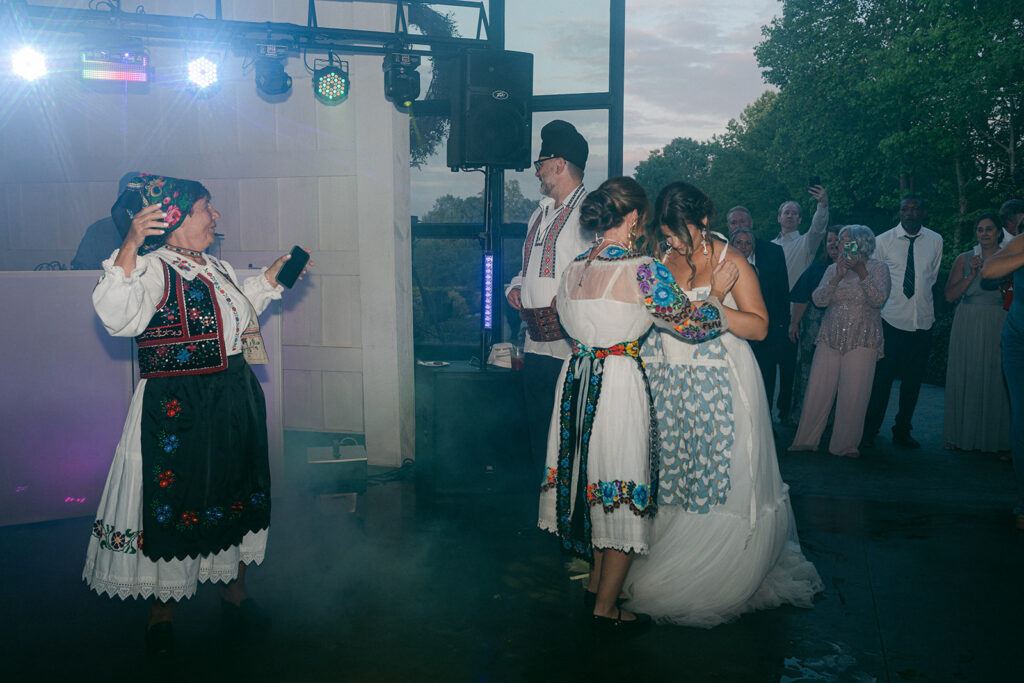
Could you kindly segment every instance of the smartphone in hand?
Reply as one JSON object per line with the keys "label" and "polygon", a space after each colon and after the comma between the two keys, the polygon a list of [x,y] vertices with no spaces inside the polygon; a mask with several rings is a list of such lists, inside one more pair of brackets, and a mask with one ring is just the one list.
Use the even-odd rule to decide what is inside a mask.
{"label": "smartphone in hand", "polygon": [[811,175],[809,178],[809,182],[808,186],[813,187],[821,184],[821,180],[819,175]]}
{"label": "smartphone in hand", "polygon": [[309,254],[299,246],[295,245],[290,253],[290,258],[284,263],[276,277],[278,283],[287,288],[291,288],[295,283],[309,259]]}
{"label": "smartphone in hand", "polygon": [[849,241],[844,244],[844,257],[850,261],[856,261],[859,257],[859,244],[855,241]]}

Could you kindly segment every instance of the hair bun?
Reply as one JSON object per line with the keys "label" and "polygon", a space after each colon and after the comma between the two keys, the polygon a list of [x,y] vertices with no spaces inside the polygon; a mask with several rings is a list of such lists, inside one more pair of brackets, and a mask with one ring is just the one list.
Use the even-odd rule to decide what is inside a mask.
{"label": "hair bun", "polygon": [[580,207],[580,223],[584,228],[598,232],[602,232],[619,224],[623,219],[611,197],[602,189],[600,188],[589,193],[583,201]]}

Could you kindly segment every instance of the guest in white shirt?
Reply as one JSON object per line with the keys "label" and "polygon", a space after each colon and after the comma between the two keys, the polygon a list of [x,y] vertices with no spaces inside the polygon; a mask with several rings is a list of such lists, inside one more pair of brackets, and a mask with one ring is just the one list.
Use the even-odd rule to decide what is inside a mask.
{"label": "guest in white shirt", "polygon": [[[780,206],[777,219],[780,227],[780,233],[773,242],[781,247],[785,258],[787,282],[786,305],[789,306],[789,293],[814,258],[825,236],[829,220],[828,196],[822,184],[815,184],[807,190],[818,202],[809,231],[800,234],[799,227],[802,221],[802,208],[797,201],[787,201]],[[791,397],[796,365],[797,347],[786,334],[780,338],[777,353],[779,370],[780,392],[778,404],[780,421],[788,422],[790,417]],[[791,312],[786,316],[787,326],[791,316]]]}
{"label": "guest in white shirt", "polygon": [[1001,244],[1005,245],[1014,237],[1021,233],[1021,225],[1024,220],[1024,200],[1016,199],[1012,199],[1003,203],[1000,208],[999,215],[1003,231],[1003,236]]}
{"label": "guest in white shirt", "polygon": [[523,375],[527,423],[530,434],[532,464],[540,478],[544,466],[549,425],[555,398],[557,380],[563,361],[571,355],[571,348],[561,332],[556,313],[551,306],[564,271],[576,257],[590,249],[594,236],[580,228],[578,207],[587,194],[582,182],[590,147],[582,136],[569,122],[554,119],[542,128],[540,153],[534,165],[543,198],[529,219],[526,239],[524,243],[522,268],[506,288],[506,297],[510,306],[518,311],[528,326],[525,348]]}
{"label": "guest in white shirt", "polygon": [[901,379],[899,408],[892,431],[894,444],[910,448],[920,448],[920,443],[911,436],[911,423],[931,347],[933,326],[935,319],[932,289],[937,279],[942,255],[943,241],[939,234],[923,226],[926,212],[921,196],[910,194],[902,199],[899,212],[900,223],[877,238],[875,258],[884,261],[889,268],[892,284],[889,298],[882,310],[885,355],[876,366],[874,383],[866,417],[862,448],[871,448],[884,418],[893,382],[897,376]]}
{"label": "guest in white shirt", "polygon": [[813,260],[825,236],[829,220],[828,195],[823,185],[813,185],[808,191],[818,202],[809,230],[805,233],[800,233],[799,228],[802,218],[802,208],[797,201],[785,201],[779,208],[778,219],[781,233],[772,241],[782,247],[786,261],[790,291],[796,282]]}

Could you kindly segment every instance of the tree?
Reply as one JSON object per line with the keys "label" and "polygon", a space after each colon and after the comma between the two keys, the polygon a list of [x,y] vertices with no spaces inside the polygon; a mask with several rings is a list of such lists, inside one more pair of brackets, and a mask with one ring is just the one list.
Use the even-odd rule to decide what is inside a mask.
{"label": "tree", "polygon": [[1024,24],[1019,3],[1003,0],[785,0],[782,15],[763,29],[764,40],[754,49],[767,81],[779,88],[778,111],[787,123],[770,143],[769,154],[780,160],[777,171],[784,184],[799,182],[808,166],[820,169],[822,177],[833,178],[831,193],[851,217],[880,229],[891,219],[901,194],[912,191],[923,194],[930,208],[929,225],[946,235],[948,259],[954,256],[974,215],[998,205],[1012,189],[1012,174],[1020,145],[1020,111],[1024,103],[1022,42]]}

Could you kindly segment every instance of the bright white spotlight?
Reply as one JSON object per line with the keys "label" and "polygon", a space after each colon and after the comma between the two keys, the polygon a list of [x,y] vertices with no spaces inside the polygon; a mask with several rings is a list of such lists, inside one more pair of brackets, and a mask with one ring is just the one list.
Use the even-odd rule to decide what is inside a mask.
{"label": "bright white spotlight", "polygon": [[46,65],[44,56],[36,50],[30,47],[23,47],[12,55],[12,70],[14,74],[27,81],[32,81],[45,75],[46,73]]}
{"label": "bright white spotlight", "polygon": [[202,91],[217,83],[218,77],[218,68],[216,63],[205,57],[200,57],[190,61],[188,65],[188,73],[189,81],[196,87]]}

